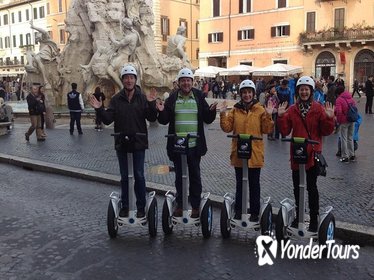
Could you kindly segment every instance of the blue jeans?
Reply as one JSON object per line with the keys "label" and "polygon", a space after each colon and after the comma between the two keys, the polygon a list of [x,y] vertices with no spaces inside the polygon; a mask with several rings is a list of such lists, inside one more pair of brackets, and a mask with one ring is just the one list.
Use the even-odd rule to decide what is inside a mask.
{"label": "blue jeans", "polygon": [[[201,178],[200,165],[201,156],[196,155],[196,148],[191,148],[188,152],[187,157],[187,161],[189,180],[189,193],[190,201],[192,208],[198,209],[200,207],[200,203],[202,190]],[[182,163],[180,154],[176,154],[175,157],[174,164],[176,177],[175,182],[177,193],[176,199],[178,208],[182,208]]]}
{"label": "blue jeans", "polygon": [[[250,205],[250,214],[259,215],[260,209],[260,174],[261,168],[248,168],[249,191]],[[243,168],[235,167],[236,183],[236,191],[235,212],[241,212],[242,206],[242,188],[243,184],[242,179]]]}
{"label": "blue jeans", "polygon": [[[146,203],[146,187],[144,174],[144,170],[145,150],[138,150],[133,153],[133,162],[134,176],[135,182],[134,187],[136,198],[136,203],[137,209],[144,210]],[[127,153],[120,151],[116,151],[118,159],[121,176],[121,188],[122,208],[129,208],[128,186],[129,188],[128,173]]]}

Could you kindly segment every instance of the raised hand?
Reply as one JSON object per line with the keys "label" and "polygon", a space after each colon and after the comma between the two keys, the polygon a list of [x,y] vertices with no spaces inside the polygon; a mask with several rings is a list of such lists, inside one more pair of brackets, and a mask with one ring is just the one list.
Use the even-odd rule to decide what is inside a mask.
{"label": "raised hand", "polygon": [[218,103],[219,102],[215,102],[211,104],[209,108],[210,111],[216,111]]}
{"label": "raised hand", "polygon": [[159,99],[156,99],[156,109],[161,112],[162,111],[164,110],[164,103],[161,99],[157,98]]}
{"label": "raised hand", "polygon": [[265,108],[266,112],[271,115],[272,114],[274,109],[274,105],[272,101],[271,103],[270,99],[267,103],[267,106]]}
{"label": "raised hand", "polygon": [[220,112],[221,113],[226,112],[228,107],[227,102],[225,99],[218,108]]}
{"label": "raised hand", "polygon": [[91,94],[89,97],[89,103],[93,108],[97,109],[102,107],[102,101],[98,101],[95,96]]}
{"label": "raised hand", "polygon": [[334,107],[332,103],[328,102],[326,102],[325,105],[325,111],[328,117],[330,117],[330,118],[334,117]]}
{"label": "raised hand", "polygon": [[288,102],[284,102],[280,104],[278,108],[278,116],[280,116],[280,117],[284,115],[287,111],[287,108]]}

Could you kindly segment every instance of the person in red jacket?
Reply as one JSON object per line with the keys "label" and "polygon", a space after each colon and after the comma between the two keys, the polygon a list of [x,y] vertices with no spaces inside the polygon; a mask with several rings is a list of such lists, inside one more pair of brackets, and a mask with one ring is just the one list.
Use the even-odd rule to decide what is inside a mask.
{"label": "person in red jacket", "polygon": [[[310,77],[304,76],[299,78],[296,84],[296,91],[297,101],[287,109],[287,102],[282,103],[278,109],[278,126],[282,135],[289,135],[292,131],[292,137],[299,137],[311,139],[319,142],[319,145],[308,145],[307,149],[308,157],[308,161],[306,165],[306,176],[310,216],[310,220],[309,231],[317,232],[318,226],[319,204],[319,195],[317,187],[317,171],[314,165],[314,152],[322,152],[322,136],[328,136],[333,132],[334,126],[334,108],[332,104],[327,101],[324,108],[319,102],[313,101],[313,91],[315,87],[315,81]],[[296,210],[298,210],[299,200],[299,166],[295,163],[291,156],[291,164],[294,194],[296,205]],[[297,227],[298,221],[297,216],[292,225]]]}

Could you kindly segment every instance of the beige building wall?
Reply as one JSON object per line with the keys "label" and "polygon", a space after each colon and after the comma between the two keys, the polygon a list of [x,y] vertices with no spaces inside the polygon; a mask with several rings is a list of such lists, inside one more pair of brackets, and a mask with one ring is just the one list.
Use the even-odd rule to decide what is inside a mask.
{"label": "beige building wall", "polygon": [[[199,63],[198,59],[199,43],[199,37],[197,25],[200,14],[200,6],[199,1],[195,0],[159,0],[160,6],[159,8],[160,12],[159,18],[160,26],[155,26],[155,37],[160,38],[161,44],[161,52],[166,53],[167,40],[167,36],[171,36],[176,34],[177,29],[180,25],[181,20],[187,22],[187,40],[185,46],[185,50],[193,66],[197,67]],[[169,23],[168,32],[164,31],[166,36],[162,36],[161,29],[162,22],[160,18],[167,18]]]}
{"label": "beige building wall", "polygon": [[68,10],[70,6],[71,0],[57,0],[53,1],[48,1],[49,5],[49,13],[47,13],[47,29],[50,33],[50,35],[55,43],[56,42],[59,47],[62,51],[66,44],[68,39],[68,35],[65,31],[65,20]]}

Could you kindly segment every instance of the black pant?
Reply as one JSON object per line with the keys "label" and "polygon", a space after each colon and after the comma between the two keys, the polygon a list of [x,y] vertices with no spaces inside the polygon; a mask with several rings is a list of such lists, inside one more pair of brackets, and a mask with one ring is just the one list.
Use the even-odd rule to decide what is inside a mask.
{"label": "black pant", "polygon": [[[187,157],[187,161],[189,180],[189,195],[190,201],[192,208],[198,209],[200,205],[201,195],[202,189],[200,168],[200,164],[201,156],[197,155],[196,148],[191,148],[188,152]],[[182,208],[182,199],[183,201],[182,192],[182,163],[180,154],[176,154],[175,157],[174,164],[176,177],[175,178],[175,184],[177,192],[177,196],[176,199],[178,208]]]}
{"label": "black pant", "polygon": [[354,97],[354,94],[357,93],[361,99],[361,95],[358,88],[354,88],[354,90],[352,94],[352,97]]}
{"label": "black pant", "polygon": [[79,133],[82,133],[81,124],[81,112],[70,112],[70,116],[71,120],[70,121],[70,132],[73,133],[74,129],[74,125],[76,122],[77,129]]}
{"label": "black pant", "polygon": [[97,111],[96,113],[95,111],[95,121],[96,127],[101,127],[102,123],[102,121],[100,116]]}
{"label": "black pant", "polygon": [[366,98],[367,98],[365,106],[365,113],[370,113],[371,115],[372,111],[373,97],[372,95],[368,96],[367,94]]}
{"label": "black pant", "polygon": [[[315,218],[319,213],[319,193],[317,187],[317,171],[315,167],[313,165],[313,167],[306,171],[306,179],[308,195],[309,208],[310,212],[310,217],[314,216]],[[294,198],[295,196],[297,214],[298,216],[299,202],[299,171],[292,171],[292,175],[294,191]]]}
{"label": "black pant", "polygon": [[44,128],[45,122],[45,116],[42,112],[41,117],[41,123],[40,127],[43,131]]}

